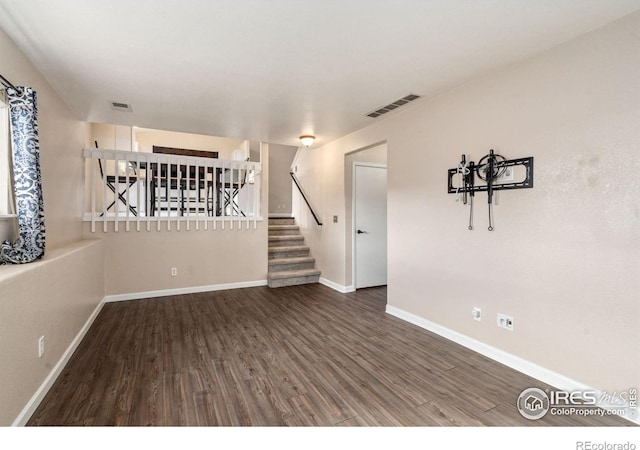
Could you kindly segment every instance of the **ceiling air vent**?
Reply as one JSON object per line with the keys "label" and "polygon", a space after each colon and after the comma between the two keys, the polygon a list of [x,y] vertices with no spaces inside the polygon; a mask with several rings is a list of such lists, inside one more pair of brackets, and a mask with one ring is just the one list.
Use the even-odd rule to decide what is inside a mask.
{"label": "ceiling air vent", "polygon": [[112,101],[111,104],[112,109],[117,111],[128,112],[132,112],[132,109],[130,105],[126,103]]}
{"label": "ceiling air vent", "polygon": [[413,94],[410,94],[406,96],[378,109],[377,109],[365,115],[369,117],[376,118],[406,104],[419,98],[421,96]]}

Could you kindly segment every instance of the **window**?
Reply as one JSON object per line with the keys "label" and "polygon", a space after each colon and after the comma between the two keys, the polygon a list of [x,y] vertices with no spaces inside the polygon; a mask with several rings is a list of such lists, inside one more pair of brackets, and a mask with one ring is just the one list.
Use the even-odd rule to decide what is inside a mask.
{"label": "window", "polygon": [[0,93],[0,216],[15,213],[13,198],[12,171],[11,153],[9,129],[9,115],[8,104],[5,91],[3,89]]}
{"label": "window", "polygon": [[13,207],[12,194],[13,192],[11,180],[11,164],[9,140],[9,121],[8,108],[5,91],[0,91],[0,215],[4,215],[13,213]]}

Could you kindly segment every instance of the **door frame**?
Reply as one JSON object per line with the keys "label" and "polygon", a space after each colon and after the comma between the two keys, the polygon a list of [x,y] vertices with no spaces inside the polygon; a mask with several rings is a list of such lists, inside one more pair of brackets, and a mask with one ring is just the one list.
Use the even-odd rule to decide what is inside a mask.
{"label": "door frame", "polygon": [[[357,283],[356,260],[357,260],[356,237],[356,166],[362,166],[388,169],[387,164],[385,164],[366,162],[354,161],[352,167],[352,197],[351,226],[352,246],[351,250],[352,254],[352,281],[353,291],[357,290]],[[388,196],[388,189],[387,194]]]}

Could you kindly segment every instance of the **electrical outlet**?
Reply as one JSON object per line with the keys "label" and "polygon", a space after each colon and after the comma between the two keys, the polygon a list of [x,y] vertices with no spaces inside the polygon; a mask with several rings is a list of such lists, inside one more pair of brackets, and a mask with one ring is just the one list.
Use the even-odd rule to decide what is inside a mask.
{"label": "electrical outlet", "polygon": [[513,331],[514,327],[514,321],[513,317],[504,314],[498,313],[497,316],[497,326],[506,329],[510,331]]}
{"label": "electrical outlet", "polygon": [[40,337],[38,340],[38,356],[39,358],[43,356],[44,355],[45,347],[45,338],[44,336],[40,336]]}
{"label": "electrical outlet", "polygon": [[333,217],[333,223],[338,223],[338,217],[339,216],[335,215]]}
{"label": "electrical outlet", "polygon": [[481,321],[481,308],[477,307],[474,307],[472,310],[472,315],[473,319],[477,321]]}
{"label": "electrical outlet", "polygon": [[171,268],[171,276],[173,277],[177,276],[177,268],[173,267],[175,268]]}

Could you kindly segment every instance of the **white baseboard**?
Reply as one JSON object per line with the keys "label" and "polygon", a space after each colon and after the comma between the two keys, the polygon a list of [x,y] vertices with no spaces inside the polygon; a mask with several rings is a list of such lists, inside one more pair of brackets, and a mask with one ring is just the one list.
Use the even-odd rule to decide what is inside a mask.
{"label": "white baseboard", "polygon": [[322,277],[319,278],[319,283],[331,288],[339,292],[344,293],[349,293],[355,291],[355,289],[353,285],[348,286],[344,286],[327,279]]}
{"label": "white baseboard", "polygon": [[103,299],[94,310],[62,356],[41,385],[14,421],[11,426],[25,426],[60,374],[86,334],[104,305]]}
{"label": "white baseboard", "polygon": [[105,298],[104,302],[112,302],[134,300],[149,298],[196,293],[233,289],[253,287],[263,286],[267,286],[267,280],[255,280],[257,281],[240,282],[223,284],[199,286],[173,289],[140,292],[124,294],[108,295]]}
{"label": "white baseboard", "polygon": [[[570,392],[577,391],[595,391],[601,394],[602,392],[589,386],[546,368],[477,340],[424,318],[387,304],[386,313],[411,323],[479,353],[491,359],[561,390]],[[640,418],[635,418],[621,417],[633,423],[640,424]],[[598,405],[606,409],[614,408],[606,405]]]}

